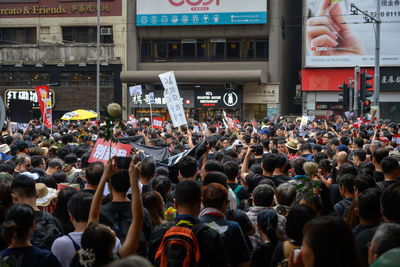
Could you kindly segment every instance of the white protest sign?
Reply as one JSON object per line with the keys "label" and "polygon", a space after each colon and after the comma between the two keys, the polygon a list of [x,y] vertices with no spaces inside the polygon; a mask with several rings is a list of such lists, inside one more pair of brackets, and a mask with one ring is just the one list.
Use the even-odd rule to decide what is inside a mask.
{"label": "white protest sign", "polygon": [[141,85],[136,85],[138,86],[133,86],[129,87],[130,95],[131,96],[141,95],[142,93],[142,89]]}
{"label": "white protest sign", "polygon": [[167,72],[159,75],[161,81],[164,87],[164,95],[171,119],[174,127],[178,127],[182,125],[186,125],[187,122],[181,99],[173,71]]}

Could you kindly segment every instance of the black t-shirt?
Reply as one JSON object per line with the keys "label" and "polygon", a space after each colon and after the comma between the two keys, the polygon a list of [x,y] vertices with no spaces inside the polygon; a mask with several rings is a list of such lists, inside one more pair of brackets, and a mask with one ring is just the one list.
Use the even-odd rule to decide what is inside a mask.
{"label": "black t-shirt", "polygon": [[[113,214],[115,220],[119,219],[121,221],[127,218],[132,218],[131,207],[131,202],[111,202],[101,207],[100,216],[99,222],[112,228],[113,228],[113,224],[110,220],[105,217],[105,214]],[[152,231],[152,226],[150,216],[146,208],[144,208],[144,217],[143,228],[140,239],[138,251],[137,253],[142,256],[146,257],[146,242],[150,240],[151,235]]]}
{"label": "black t-shirt", "polygon": [[6,249],[0,252],[0,258],[3,259],[7,257],[12,257],[18,262],[16,266],[33,267],[54,267],[61,266],[60,262],[57,259],[49,250],[43,250],[35,246],[29,246],[27,247],[20,247],[16,248]]}
{"label": "black t-shirt", "polygon": [[280,184],[288,182],[290,179],[291,178],[285,175],[275,175],[273,176],[275,185],[277,188]]}
{"label": "black t-shirt", "polygon": [[396,184],[400,182],[396,181],[379,181],[381,182],[377,182],[376,184],[378,188],[382,191],[383,191],[389,186],[392,184]]}
{"label": "black t-shirt", "polygon": [[270,177],[268,176],[262,175],[263,179],[267,179],[271,181],[272,181],[274,189],[275,187],[276,189],[277,184],[276,186],[276,181],[274,177]]}
{"label": "black t-shirt", "polygon": [[374,177],[376,181],[377,182],[384,181],[384,173],[379,171],[374,171]]}
{"label": "black t-shirt", "polygon": [[251,262],[251,266],[254,267],[261,267],[270,266],[270,264],[275,247],[272,243],[268,242],[270,243],[263,243],[257,246],[255,250],[254,251],[253,256]]}
{"label": "black t-shirt", "polygon": [[378,226],[374,226],[376,227],[371,227],[364,230],[359,233],[355,238],[355,242],[357,247],[360,252],[361,256],[364,261],[366,266],[368,266],[368,256],[369,244],[371,241],[375,233]]}

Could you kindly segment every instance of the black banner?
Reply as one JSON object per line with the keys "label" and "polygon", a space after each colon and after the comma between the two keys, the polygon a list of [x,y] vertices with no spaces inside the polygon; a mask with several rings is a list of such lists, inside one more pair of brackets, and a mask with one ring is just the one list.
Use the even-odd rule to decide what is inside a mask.
{"label": "black banner", "polygon": [[203,108],[242,108],[243,104],[242,100],[243,98],[243,90],[241,89],[232,90],[218,89],[202,89],[200,90],[195,90],[195,107]]}

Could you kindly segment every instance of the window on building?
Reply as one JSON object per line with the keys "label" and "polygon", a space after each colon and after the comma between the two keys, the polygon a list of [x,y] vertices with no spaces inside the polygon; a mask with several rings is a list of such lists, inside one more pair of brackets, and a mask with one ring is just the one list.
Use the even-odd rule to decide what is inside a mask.
{"label": "window on building", "polygon": [[[64,87],[96,87],[96,72],[61,72],[60,75],[60,85]],[[100,72],[100,87],[112,87],[114,84],[114,80],[115,72]]]}
{"label": "window on building", "polygon": [[155,41],[154,43],[153,41],[154,47],[154,59],[157,61],[166,61],[167,59],[167,46],[168,42],[166,41]]}
{"label": "window on building", "polygon": [[0,28],[0,45],[9,45],[30,44],[36,44],[37,42],[37,36],[36,31],[37,33],[36,27],[31,27],[29,28]]}
{"label": "window on building", "polygon": [[39,72],[0,72],[0,86],[36,86],[46,84],[50,83],[49,82],[49,73]]}
{"label": "window on building", "polygon": [[240,58],[240,51],[241,45],[240,41],[227,41],[226,44],[226,59],[229,60],[239,60]]}
{"label": "window on building", "polygon": [[[62,27],[63,38],[63,42],[70,43],[97,43],[97,26],[78,26],[76,27]],[[100,39],[101,43],[113,43],[113,39],[112,26],[105,26],[101,28],[101,34]]]}
{"label": "window on building", "polygon": [[210,48],[211,52],[210,59],[212,60],[219,61],[223,61],[225,58],[225,43],[224,41],[216,40],[217,41],[211,40]]}
{"label": "window on building", "polygon": [[171,61],[176,61],[180,59],[181,59],[181,45],[182,45],[180,41],[169,41],[168,44],[168,60]]}
{"label": "window on building", "polygon": [[247,39],[235,40],[228,40],[221,38],[223,39],[214,39],[198,40],[194,39],[172,40],[143,40],[140,42],[141,54],[141,58],[142,62],[161,61],[176,61],[180,62],[189,61],[251,61],[260,60],[264,61],[268,60],[268,41],[266,40]]}
{"label": "window on building", "polygon": [[141,44],[141,58],[143,62],[151,61],[153,58],[152,42],[150,41],[143,41]]}
{"label": "window on building", "polygon": [[256,40],[256,60],[264,60],[268,59],[269,53],[269,48],[268,41],[266,40]]}
{"label": "window on building", "polygon": [[183,59],[190,60],[192,60],[196,58],[196,40],[182,40],[182,53]]}

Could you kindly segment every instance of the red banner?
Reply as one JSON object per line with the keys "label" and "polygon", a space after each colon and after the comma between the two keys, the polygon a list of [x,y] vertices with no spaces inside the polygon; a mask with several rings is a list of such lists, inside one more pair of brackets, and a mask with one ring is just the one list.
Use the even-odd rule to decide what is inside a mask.
{"label": "red banner", "polygon": [[[343,84],[343,82],[349,83],[349,78],[352,77],[354,81],[354,68],[343,68],[339,69],[302,69],[302,91],[340,91],[338,86]],[[374,68],[361,68],[361,72],[367,70],[367,75],[374,75]],[[373,85],[373,79],[367,82]],[[374,90],[372,88],[368,90]]]}
{"label": "red banner", "polygon": [[96,143],[93,149],[88,162],[90,163],[98,161],[102,161],[105,165],[109,159],[111,154],[111,157],[116,156],[124,156],[126,157],[130,155],[130,152],[133,146],[129,145],[120,143],[112,143],[111,148],[111,153],[110,152],[110,145],[111,141],[105,141],[104,139],[100,138],[96,141]]}
{"label": "red banner", "polygon": [[163,124],[163,119],[157,117],[153,117],[153,128],[158,129],[162,129],[163,127],[162,128]]}
{"label": "red banner", "polygon": [[51,129],[52,125],[52,106],[51,99],[49,95],[49,87],[46,85],[42,85],[44,86],[39,86],[35,87],[35,89],[40,107],[44,123],[47,128]]}

